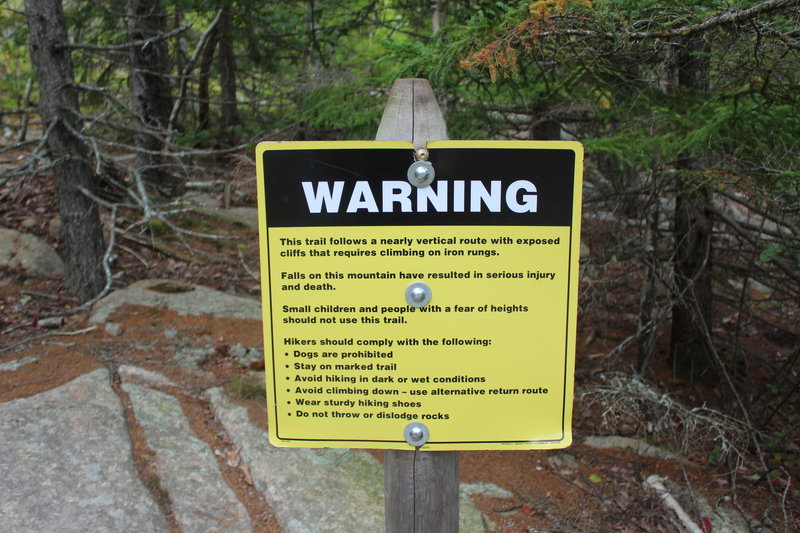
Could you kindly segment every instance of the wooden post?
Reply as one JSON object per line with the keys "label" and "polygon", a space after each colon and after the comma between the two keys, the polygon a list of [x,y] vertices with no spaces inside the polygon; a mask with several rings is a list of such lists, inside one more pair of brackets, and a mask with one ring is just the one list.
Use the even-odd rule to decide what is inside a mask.
{"label": "wooden post", "polygon": [[[459,526],[459,498],[458,451],[426,452],[414,450],[385,450],[384,456],[385,498],[385,533],[457,533]],[[444,140],[448,138],[444,119],[429,82],[424,79],[397,79],[393,85],[376,137],[377,141],[411,141],[416,148],[424,148],[429,140]]]}

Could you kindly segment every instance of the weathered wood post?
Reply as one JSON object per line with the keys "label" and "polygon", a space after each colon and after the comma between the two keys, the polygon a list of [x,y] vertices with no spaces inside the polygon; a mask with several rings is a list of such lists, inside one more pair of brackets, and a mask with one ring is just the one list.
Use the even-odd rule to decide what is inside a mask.
{"label": "weathered wood post", "polygon": [[[385,501],[385,533],[446,533],[457,532],[459,527],[459,499],[458,452],[452,451],[424,452],[416,450],[384,450]],[[431,86],[426,79],[397,79],[393,85],[376,136],[377,141],[411,141],[416,149],[425,148],[427,141],[448,140],[446,125]]]}

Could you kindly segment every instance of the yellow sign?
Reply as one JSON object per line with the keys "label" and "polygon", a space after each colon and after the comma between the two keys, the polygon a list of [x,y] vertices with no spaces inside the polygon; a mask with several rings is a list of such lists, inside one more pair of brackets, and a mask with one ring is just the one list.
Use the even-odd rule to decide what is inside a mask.
{"label": "yellow sign", "polygon": [[[422,424],[426,435],[421,450],[528,449],[560,448],[570,445],[579,254],[582,147],[571,142],[490,142],[440,141],[427,144],[435,177],[429,186],[416,188],[406,174],[414,159],[411,143],[259,143],[257,151],[262,285],[270,441],[276,446],[412,449],[404,431],[410,423]],[[405,295],[409,285],[420,282],[426,283],[431,301],[419,307]]]}

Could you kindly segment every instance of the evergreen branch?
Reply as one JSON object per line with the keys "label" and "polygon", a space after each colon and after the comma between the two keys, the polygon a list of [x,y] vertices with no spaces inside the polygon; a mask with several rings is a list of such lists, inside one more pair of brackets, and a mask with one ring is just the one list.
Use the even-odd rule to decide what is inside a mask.
{"label": "evergreen branch", "polygon": [[[722,25],[739,23],[751,20],[761,15],[794,6],[800,5],[800,0],[768,0],[750,8],[741,10],[729,10],[712,16],[696,24],[682,26],[677,28],[645,31],[638,31],[628,32],[627,36],[632,40],[661,39],[690,35],[702,32]],[[564,36],[597,37],[612,39],[619,36],[619,32],[601,32],[589,29],[582,29],[569,28],[537,32],[536,37]],[[564,18],[560,15],[553,18]]]}
{"label": "evergreen branch", "polygon": [[[762,15],[800,5],[800,0],[767,0],[750,8],[739,10],[730,10],[716,14],[697,23],[670,29],[663,28],[644,31],[631,31],[630,27],[620,28],[616,31],[601,31],[591,28],[569,27],[553,27],[558,23],[573,23],[587,18],[576,18],[560,13],[544,17],[535,17],[524,20],[503,37],[485,46],[468,60],[461,61],[461,66],[467,68],[482,64],[488,65],[494,80],[498,66],[503,68],[508,61],[507,53],[513,55],[512,45],[520,44],[529,50],[530,42],[552,37],[574,37],[615,41],[624,35],[629,41],[661,40],[696,34],[727,24],[736,24],[752,20]],[[542,29],[544,25],[552,29]]]}
{"label": "evergreen branch", "polygon": [[[690,35],[708,30],[722,25],[739,23],[751,20],[761,15],[794,6],[800,5],[800,0],[768,0],[750,8],[739,10],[729,10],[712,16],[696,24],[682,26],[677,28],[646,31],[637,31],[626,33],[631,40],[662,39]],[[537,33],[536,37],[561,36],[570,36],[614,38],[618,36],[618,32],[599,32],[595,30],[567,28],[569,29],[542,31]]]}
{"label": "evergreen branch", "polygon": [[748,9],[728,11],[711,17],[697,24],[686,26],[665,32],[656,32],[642,33],[640,37],[633,33],[633,38],[663,37],[661,36],[673,37],[698,33],[725,24],[733,24],[753,19],[763,14],[795,6],[800,5],[800,0],[768,0]]}

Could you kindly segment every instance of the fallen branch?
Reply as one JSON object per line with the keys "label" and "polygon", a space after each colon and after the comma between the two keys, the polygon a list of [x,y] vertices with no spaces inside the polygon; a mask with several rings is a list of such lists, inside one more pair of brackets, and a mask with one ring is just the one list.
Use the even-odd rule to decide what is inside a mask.
{"label": "fallen branch", "polygon": [[259,272],[253,270],[248,266],[246,262],[241,248],[237,248],[238,253],[240,261],[240,264],[250,277],[257,282],[260,282],[260,276]]}
{"label": "fallen branch", "polygon": [[682,524],[690,533],[704,533],[694,522],[677,501],[669,492],[663,484],[664,478],[655,475],[651,475],[642,483],[645,487],[655,491],[661,499],[664,506],[671,510],[675,513]]}
{"label": "fallen branch", "polygon": [[0,353],[4,353],[22,345],[33,341],[52,336],[72,336],[79,335],[90,332],[98,328],[95,326],[90,326],[90,327],[80,330],[64,332],[51,332],[31,337],[23,340],[11,345],[3,347],[0,347]]}
{"label": "fallen branch", "polygon": [[630,417],[642,423],[647,422],[645,429],[657,439],[665,438],[665,432],[677,427],[681,428],[680,438],[674,443],[683,452],[691,450],[698,451],[697,446],[713,444],[717,446],[722,457],[732,453],[736,456],[742,456],[749,442],[755,443],[759,435],[752,425],[707,407],[688,408],[667,394],[656,390],[636,375],[630,376],[622,374],[607,374],[602,376],[604,383],[584,389],[579,395],[585,409],[594,404],[602,408],[599,422],[603,425],[611,424],[622,417]]}
{"label": "fallen branch", "polygon": [[173,246],[157,240],[143,238],[125,231],[119,229],[119,235],[124,238],[135,243],[145,246],[163,253],[174,258],[191,263],[201,265],[205,264],[203,261],[192,255],[182,251]]}

